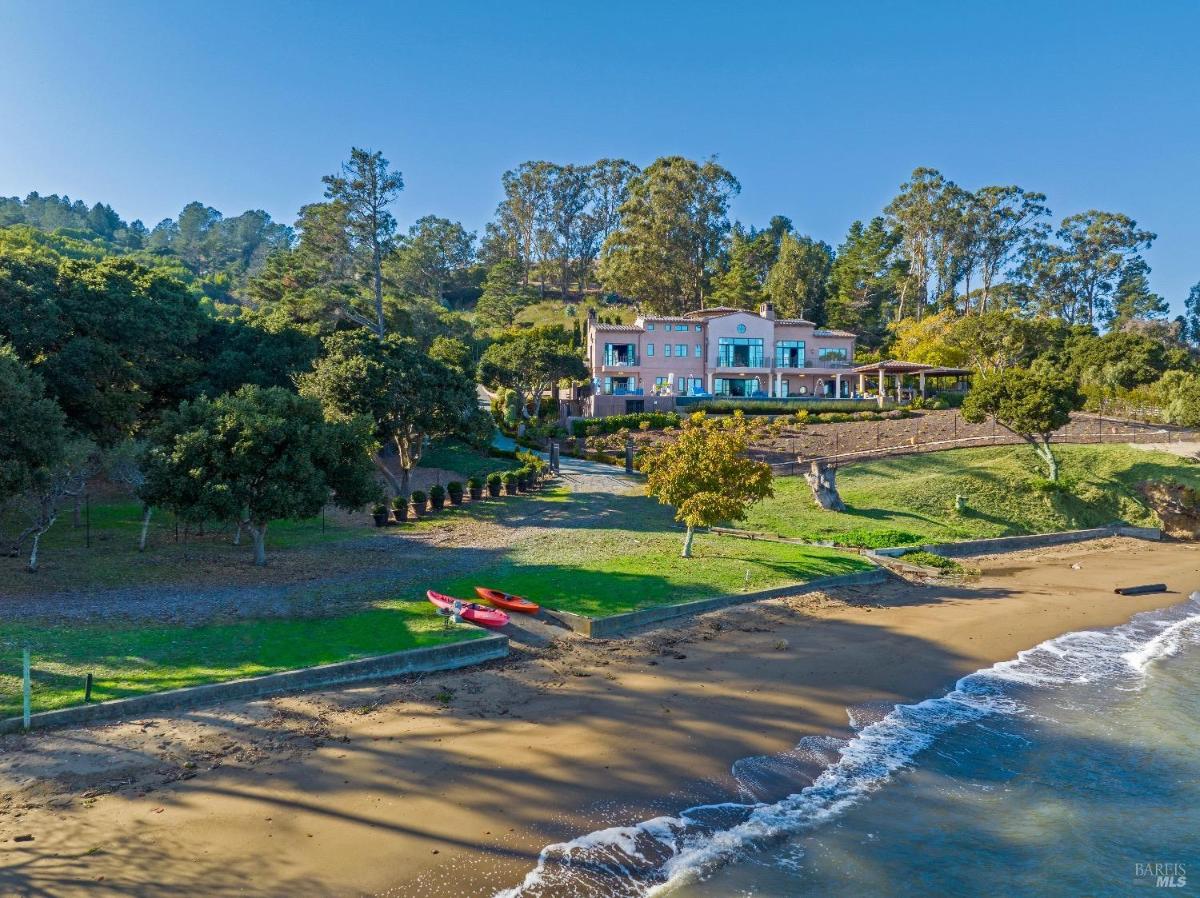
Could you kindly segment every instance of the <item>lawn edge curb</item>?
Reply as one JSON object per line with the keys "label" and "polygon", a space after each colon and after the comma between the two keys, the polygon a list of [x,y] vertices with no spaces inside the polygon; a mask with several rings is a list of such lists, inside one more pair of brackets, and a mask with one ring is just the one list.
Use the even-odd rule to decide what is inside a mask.
{"label": "lawn edge curb", "polygon": [[622,635],[669,621],[737,605],[768,599],[802,594],[835,587],[877,584],[887,580],[891,574],[881,568],[849,574],[829,576],[754,592],[719,596],[679,604],[659,606],[602,618],[593,618],[568,612],[547,609],[547,614],[558,619],[576,632],[588,638],[608,638]]}
{"label": "lawn edge curb", "polygon": [[[92,724],[165,711],[242,699],[258,698],[320,687],[392,677],[406,674],[451,670],[505,657],[509,652],[509,638],[499,634],[465,639],[443,645],[420,647],[392,653],[232,680],[35,713],[30,716],[30,730]],[[19,732],[23,729],[22,717],[0,719],[0,734]]]}

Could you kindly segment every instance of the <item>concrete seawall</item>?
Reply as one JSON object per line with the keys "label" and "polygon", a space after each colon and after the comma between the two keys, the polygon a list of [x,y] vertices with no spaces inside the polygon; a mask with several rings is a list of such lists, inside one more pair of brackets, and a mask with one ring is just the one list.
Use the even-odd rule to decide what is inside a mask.
{"label": "concrete seawall", "polygon": [[[262,697],[326,686],[393,677],[407,674],[455,669],[505,657],[509,652],[508,637],[501,635],[490,635],[442,645],[419,648],[377,656],[260,676],[167,691],[31,714],[31,729],[82,725],[229,701]],[[0,719],[0,734],[22,731],[22,718]]]}

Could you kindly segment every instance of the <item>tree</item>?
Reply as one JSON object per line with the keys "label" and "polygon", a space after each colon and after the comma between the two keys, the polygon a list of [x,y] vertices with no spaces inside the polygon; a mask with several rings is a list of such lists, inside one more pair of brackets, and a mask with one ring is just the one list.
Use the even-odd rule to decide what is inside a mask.
{"label": "tree", "polygon": [[979,312],[987,311],[993,287],[1022,249],[1032,241],[1045,238],[1045,227],[1040,220],[1049,214],[1044,194],[1028,192],[1017,186],[985,186],[972,195],[978,230],[977,260],[981,271],[982,290],[979,302]]}
{"label": "tree", "polygon": [[583,215],[580,224],[577,250],[581,292],[585,287],[603,243],[620,223],[620,208],[627,198],[630,180],[640,171],[637,166],[627,160],[603,158],[588,167],[590,208]]}
{"label": "tree", "polygon": [[[113,483],[119,483],[131,489],[135,495],[140,493],[146,482],[146,476],[142,464],[148,447],[141,441],[127,440],[111,449],[106,455],[104,462],[108,479]],[[143,503],[141,524],[138,542],[138,552],[144,552],[147,544],[150,524],[154,506]]]}
{"label": "tree", "polygon": [[1185,341],[1194,346],[1200,345],[1200,282],[1191,287],[1184,303],[1184,313],[1181,317],[1181,336]]}
{"label": "tree", "polygon": [[1047,255],[1056,268],[1065,304],[1059,311],[1069,323],[1094,324],[1102,320],[1120,274],[1138,251],[1149,247],[1157,235],[1137,227],[1137,223],[1126,215],[1091,210],[1065,218],[1056,233],[1059,244],[1057,251],[1052,251]]}
{"label": "tree", "polygon": [[698,412],[682,423],[677,438],[663,441],[645,450],[642,470],[647,474],[647,493],[675,509],[675,519],[687,526],[681,556],[690,559],[695,528],[744,519],[750,505],[773,495],[771,469],[768,464],[750,459],[747,454],[752,428],[739,412],[722,418],[709,418]]}
{"label": "tree", "polygon": [[909,310],[918,318],[932,306],[952,307],[955,302],[955,288],[963,273],[963,252],[971,243],[969,235],[963,232],[971,225],[968,217],[969,195],[934,169],[919,166],[901,187],[901,191],[885,209],[890,227],[901,236],[897,249],[905,263],[906,278],[902,284],[896,318],[903,318]]}
{"label": "tree", "polygon": [[478,379],[486,385],[493,387],[506,387],[517,393],[524,417],[529,417],[528,407],[532,402],[532,418],[539,417],[543,395],[563,380],[579,380],[587,377],[588,371],[577,349],[572,346],[570,337],[562,327],[553,326],[530,329],[509,334],[490,346],[482,355],[478,369]]}
{"label": "tree", "polygon": [[980,374],[975,379],[962,407],[962,418],[971,423],[981,423],[990,417],[1008,430],[1026,441],[1046,465],[1049,481],[1056,482],[1059,475],[1058,462],[1050,443],[1052,433],[1069,423],[1071,413],[1082,406],[1082,398],[1074,381],[1045,365],[1031,368],[1010,368],[1000,371]]}
{"label": "tree", "polygon": [[825,305],[834,258],[833,250],[826,243],[788,232],[781,234],[777,259],[771,267],[766,280],[767,291],[780,317],[808,319],[823,325],[825,318]]}
{"label": "tree", "polygon": [[909,317],[892,323],[891,328],[893,339],[891,350],[895,357],[914,362],[947,367],[960,367],[967,362],[967,352],[950,339],[958,316],[948,309],[919,319]]}
{"label": "tree", "polygon": [[865,345],[878,346],[885,333],[886,319],[892,315],[904,274],[903,264],[893,263],[893,253],[900,237],[888,228],[883,218],[877,216],[867,224],[857,221],[852,224],[845,240],[838,249],[830,270],[829,292],[825,305],[827,326],[856,332]]}
{"label": "tree", "polygon": [[506,259],[491,266],[486,277],[482,294],[476,306],[476,320],[484,326],[506,328],[513,324],[521,310],[530,303],[530,298],[522,285],[522,272],[520,264],[514,260]]}
{"label": "tree", "polygon": [[489,237],[495,243],[501,243],[511,248],[522,267],[524,285],[528,286],[532,267],[544,245],[540,232],[544,231],[549,213],[549,187],[555,166],[547,161],[528,161],[502,175],[502,185],[504,196],[497,209],[495,222],[489,229]]}
{"label": "tree", "polygon": [[316,516],[329,500],[346,509],[357,509],[377,495],[366,450],[371,444],[370,424],[365,419],[327,422],[319,403],[284,389],[247,386],[232,394],[182,403],[176,411],[168,411],[151,436],[149,447],[141,461],[146,480],[138,494],[146,505],[168,508],[186,519],[236,521],[246,526],[252,536],[255,564],[265,564],[265,542],[269,524],[275,520]]}
{"label": "tree", "polygon": [[607,289],[636,298],[647,310],[662,314],[676,314],[700,308],[730,225],[727,216],[728,202],[741,188],[734,176],[711,158],[702,163],[676,156],[660,158],[630,181],[627,199],[619,209],[620,224],[604,242],[599,270],[600,278]]}
{"label": "tree", "polygon": [[1106,317],[1107,327],[1117,330],[1131,322],[1165,319],[1169,311],[1169,304],[1164,297],[1151,291],[1148,276],[1151,269],[1140,256],[1135,256],[1124,265],[1114,291],[1110,309]]}
{"label": "tree", "polygon": [[[560,297],[567,299],[573,259],[579,258],[587,208],[591,202],[592,181],[590,167],[569,165],[553,166],[549,179],[547,202],[548,229],[552,233],[559,272]],[[579,278],[582,293],[584,272],[580,271]]]}
{"label": "tree", "polygon": [[992,372],[1018,366],[1029,366],[1038,357],[1061,347],[1066,337],[1066,326],[1056,319],[1023,317],[1014,310],[994,308],[956,319],[945,336],[946,344],[960,352],[967,365],[979,371]]}
{"label": "tree", "polygon": [[326,186],[326,196],[344,209],[345,232],[355,256],[364,255],[367,260],[367,270],[373,288],[375,321],[358,318],[358,323],[373,329],[379,339],[383,338],[386,329],[383,302],[383,259],[393,247],[396,221],[388,209],[405,186],[401,174],[389,172],[389,162],[380,153],[352,147],[350,160],[342,165],[340,173],[326,176],[322,179]]}
{"label": "tree", "polygon": [[56,465],[62,457],[67,440],[65,416],[57,403],[46,395],[43,381],[20,360],[11,346],[0,344],[0,501],[6,501],[31,487],[37,474]]}
{"label": "tree", "polygon": [[401,288],[443,304],[446,288],[459,282],[474,259],[475,233],[466,231],[460,223],[430,215],[418,220],[409,230],[390,263],[396,282]]}
{"label": "tree", "polygon": [[754,308],[763,298],[763,275],[756,263],[753,238],[738,227],[734,227],[725,270],[718,273],[712,279],[711,297],[715,304],[736,308]]}
{"label": "tree", "polygon": [[390,334],[380,341],[358,331],[336,333],[324,339],[324,354],[311,372],[297,379],[301,394],[318,400],[330,419],[348,422],[361,417],[373,422],[375,442],[390,445],[398,456],[401,472],[398,478],[378,453],[371,453],[377,467],[392,488],[394,495],[408,497],[411,470],[418,464],[428,439],[458,433],[479,433],[479,412],[475,383],[459,371],[429,356],[414,341]]}

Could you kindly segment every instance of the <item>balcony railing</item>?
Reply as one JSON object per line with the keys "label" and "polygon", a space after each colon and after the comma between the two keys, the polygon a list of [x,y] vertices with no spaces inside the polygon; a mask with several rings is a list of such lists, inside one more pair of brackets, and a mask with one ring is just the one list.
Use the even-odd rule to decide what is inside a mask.
{"label": "balcony railing", "polygon": [[603,363],[606,367],[629,367],[638,365],[638,360],[636,355],[625,355],[621,356],[615,355],[605,355]]}
{"label": "balcony railing", "polygon": [[833,369],[847,369],[853,367],[853,362],[845,359],[809,359],[805,361],[804,367],[810,368]]}

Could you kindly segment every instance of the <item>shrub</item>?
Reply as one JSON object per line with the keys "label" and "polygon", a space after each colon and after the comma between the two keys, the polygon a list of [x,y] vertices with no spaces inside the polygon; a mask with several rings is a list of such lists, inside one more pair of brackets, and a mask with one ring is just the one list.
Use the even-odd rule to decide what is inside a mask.
{"label": "shrub", "polygon": [[958,561],[921,550],[904,553],[902,559],[907,562],[934,568],[946,573],[964,573],[964,568]]}
{"label": "shrub", "polygon": [[462,483],[458,481],[450,481],[446,487],[447,493],[452,497],[456,496],[461,497],[464,491],[464,487]]}
{"label": "shrub", "polygon": [[584,420],[575,420],[572,425],[573,434],[577,437],[592,436],[615,433],[623,429],[632,430],[662,429],[671,426],[678,426],[680,422],[680,414],[673,412],[637,412]]}
{"label": "shrub", "polygon": [[372,506],[372,515],[381,515],[386,514],[388,510],[387,506],[381,503],[377,503]]}
{"label": "shrub", "polygon": [[420,490],[413,490],[410,495],[410,498],[413,504],[419,507],[424,505],[427,501],[428,497],[426,493]]}
{"label": "shrub", "polygon": [[493,472],[487,476],[487,483],[491,485],[500,485],[503,481],[502,475],[498,472]]}
{"label": "shrub", "polygon": [[407,500],[402,496],[397,496],[392,499],[391,504],[393,509],[399,509],[403,507],[407,504]]}
{"label": "shrub", "polygon": [[445,498],[446,490],[441,484],[436,484],[430,488],[429,495],[430,498],[434,499]]}
{"label": "shrub", "polygon": [[518,478],[518,473],[514,470],[510,470],[503,473],[500,478],[501,482],[507,485],[516,482]]}
{"label": "shrub", "polygon": [[[484,483],[484,479],[478,476],[472,476],[468,478],[467,483],[468,488],[478,488],[482,487]],[[461,492],[461,484],[459,488]]]}

